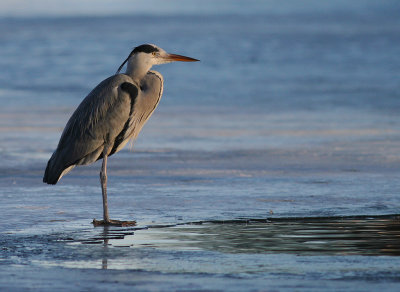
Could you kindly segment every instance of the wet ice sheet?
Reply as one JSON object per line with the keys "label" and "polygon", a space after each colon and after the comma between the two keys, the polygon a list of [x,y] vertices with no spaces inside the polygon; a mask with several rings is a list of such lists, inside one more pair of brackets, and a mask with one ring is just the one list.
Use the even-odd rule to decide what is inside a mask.
{"label": "wet ice sheet", "polygon": [[[108,240],[107,229],[103,235],[103,242],[111,246],[129,246],[135,248],[152,247],[157,249],[174,250],[207,250],[228,253],[294,254],[301,255],[388,255],[396,256],[400,255],[400,221],[398,216],[385,216],[377,218],[365,217],[353,217],[337,218],[333,217],[315,218],[287,218],[263,220],[247,219],[226,221],[196,222],[168,227],[162,227],[152,226],[148,229],[140,229],[121,238],[113,238],[113,232]],[[92,241],[88,240],[81,243],[95,243],[96,238]]]}
{"label": "wet ice sheet", "polygon": [[[381,217],[317,218],[285,218],[270,221],[256,220],[240,220],[221,222],[201,222],[171,226],[151,226],[147,228],[93,228],[89,227],[43,235],[5,235],[1,240],[3,257],[0,263],[0,287],[15,287],[13,283],[23,279],[21,287],[52,289],[56,287],[65,288],[68,280],[74,278],[69,287],[111,290],[122,287],[148,290],[155,284],[163,291],[178,289],[193,290],[203,289],[240,291],[264,288],[273,289],[308,291],[313,290],[336,291],[345,287],[351,291],[365,291],[372,290],[392,291],[400,284],[398,276],[400,263],[398,237],[400,233],[398,216],[385,216]],[[38,271],[46,276],[47,281],[37,282]],[[2,264],[12,264],[11,268],[4,269]]]}

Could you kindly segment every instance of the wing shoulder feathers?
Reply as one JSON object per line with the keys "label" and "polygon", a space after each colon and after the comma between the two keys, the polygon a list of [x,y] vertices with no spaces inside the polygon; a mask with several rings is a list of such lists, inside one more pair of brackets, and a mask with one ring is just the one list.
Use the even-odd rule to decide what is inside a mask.
{"label": "wing shoulder feathers", "polygon": [[136,87],[133,83],[127,82],[123,82],[120,87],[122,90],[129,94],[131,99],[135,100],[138,94],[138,90],[137,85]]}

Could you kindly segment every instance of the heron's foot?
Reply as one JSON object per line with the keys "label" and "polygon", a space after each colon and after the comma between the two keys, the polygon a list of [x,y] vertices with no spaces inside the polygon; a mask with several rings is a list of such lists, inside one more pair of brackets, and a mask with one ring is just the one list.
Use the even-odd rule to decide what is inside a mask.
{"label": "heron's foot", "polygon": [[129,221],[111,220],[107,221],[103,220],[99,220],[93,219],[92,223],[95,227],[100,226],[117,226],[121,227],[130,226],[134,226],[136,225],[136,221]]}

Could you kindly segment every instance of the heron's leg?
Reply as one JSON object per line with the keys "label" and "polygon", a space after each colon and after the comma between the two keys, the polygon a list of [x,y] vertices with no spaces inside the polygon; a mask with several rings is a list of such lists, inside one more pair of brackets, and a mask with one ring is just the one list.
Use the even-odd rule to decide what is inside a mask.
{"label": "heron's leg", "polygon": [[103,215],[104,223],[109,223],[110,221],[108,210],[107,195],[107,153],[108,147],[104,147],[103,154],[103,158],[102,167],[100,173],[100,180],[102,189],[103,203]]}
{"label": "heron's leg", "polygon": [[109,225],[118,226],[132,226],[136,225],[136,221],[128,221],[110,220],[108,211],[107,194],[107,161],[108,157],[107,153],[109,148],[105,145],[103,152],[103,158],[102,167],[100,173],[100,180],[102,189],[103,203],[103,220],[99,220],[93,219],[93,222],[94,226],[105,226]]}

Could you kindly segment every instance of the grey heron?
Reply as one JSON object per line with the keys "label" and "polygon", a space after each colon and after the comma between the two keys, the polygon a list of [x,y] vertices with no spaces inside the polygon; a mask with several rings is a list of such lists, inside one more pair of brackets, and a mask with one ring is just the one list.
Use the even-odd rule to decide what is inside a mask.
{"label": "grey heron", "polygon": [[[56,150],[48,161],[43,180],[46,184],[56,184],[61,178],[76,166],[90,164],[103,158],[100,174],[103,202],[103,220],[94,220],[95,225],[123,225],[134,224],[134,221],[126,221],[110,220],[107,201],[107,158],[121,150],[126,145],[128,141],[137,137],[143,126],[150,117],[160,101],[163,91],[163,77],[159,72],[150,70],[152,66],[177,61],[191,62],[199,60],[188,57],[169,53],[153,44],[144,44],[135,48],[117,70],[116,74],[102,81],[90,92],[77,108],[68,121],[63,131]],[[126,62],[127,65],[125,74],[119,74]]]}

